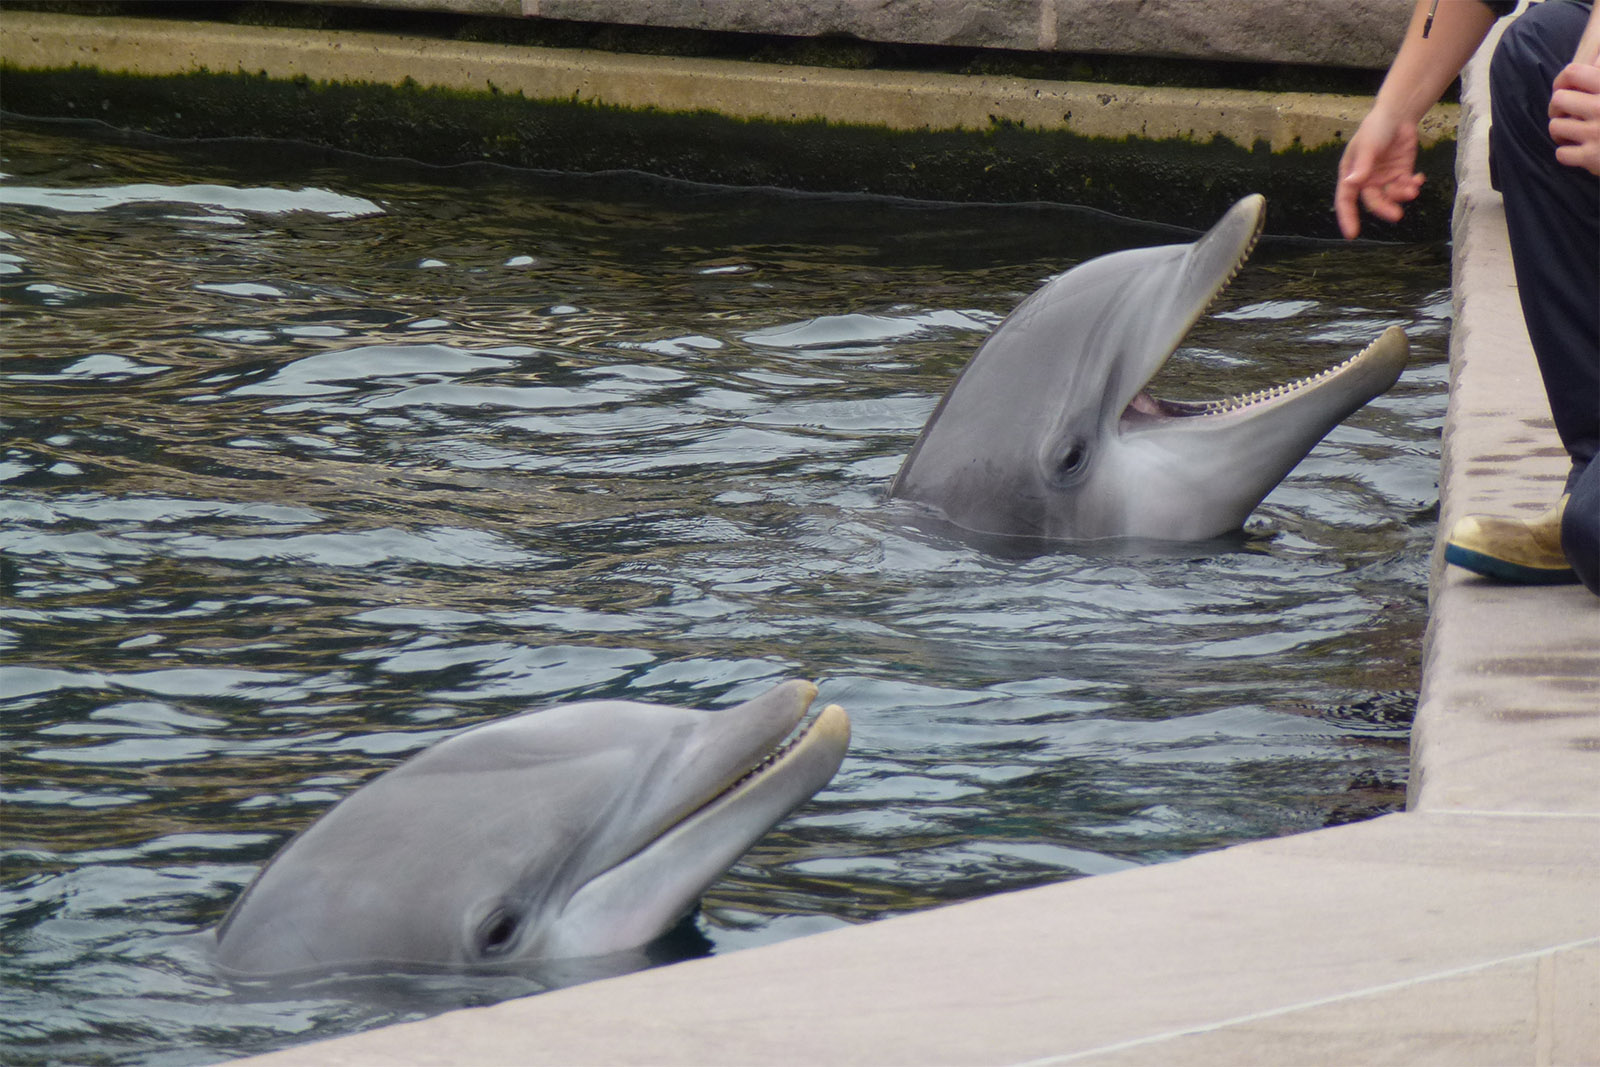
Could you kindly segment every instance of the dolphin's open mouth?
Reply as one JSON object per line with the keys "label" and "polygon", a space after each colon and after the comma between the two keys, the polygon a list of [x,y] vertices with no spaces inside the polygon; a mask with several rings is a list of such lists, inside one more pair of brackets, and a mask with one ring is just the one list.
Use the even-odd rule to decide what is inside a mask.
{"label": "dolphin's open mouth", "polygon": [[1176,400],[1159,397],[1148,391],[1148,385],[1135,396],[1122,414],[1120,426],[1124,430],[1135,430],[1156,420],[1185,419],[1249,414],[1267,408],[1292,397],[1333,383],[1385,358],[1392,343],[1387,333],[1355,355],[1317,373],[1290,382],[1220,399],[1200,401]]}
{"label": "dolphin's open mouth", "polygon": [[[1387,334],[1352,357],[1312,375],[1290,382],[1220,399],[1199,401],[1167,399],[1150,392],[1149,384],[1176,351],[1183,337],[1177,338],[1140,389],[1127,404],[1120,418],[1119,430],[1136,430],[1162,420],[1248,415],[1286,401],[1293,396],[1329,385],[1386,356],[1393,345]],[[1257,208],[1252,226],[1247,234],[1237,237],[1237,251],[1231,259],[1210,266],[1217,281],[1183,329],[1184,336],[1216,302],[1248,260],[1264,231],[1265,212]],[[1194,246],[1193,259],[1202,260],[1215,229]]]}

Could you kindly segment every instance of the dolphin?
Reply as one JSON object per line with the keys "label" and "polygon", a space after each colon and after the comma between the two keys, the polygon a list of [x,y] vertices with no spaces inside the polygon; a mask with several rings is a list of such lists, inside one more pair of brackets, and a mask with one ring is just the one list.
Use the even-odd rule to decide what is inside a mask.
{"label": "dolphin", "polygon": [[471,970],[603,956],[645,946],[690,914],[702,893],[762,835],[831,779],[843,759],[851,729],[844,709],[832,704],[797,731],[817,692],[810,682],[788,681],[734,708],[706,711],[624,701],[578,702],[498,720],[449,737],[362,786],[289,841],[249,884],[216,930],[215,962],[224,975],[247,978],[400,968]]}
{"label": "dolphin", "polygon": [[1182,244],[1119,251],[1085,262],[1048,282],[1019,305],[983,343],[942,398],[889,487],[888,496],[927,504],[962,532],[990,537],[1077,542],[1111,537],[1194,542],[1238,531],[1251,511],[1330,429],[1399,379],[1409,348],[1403,331],[1392,327],[1359,354],[1312,377],[1245,396],[1199,403],[1155,398],[1144,388],[1208,306],[1239,270],[1262,232],[1266,201],[1254,194],[1236,203],[1200,240]]}

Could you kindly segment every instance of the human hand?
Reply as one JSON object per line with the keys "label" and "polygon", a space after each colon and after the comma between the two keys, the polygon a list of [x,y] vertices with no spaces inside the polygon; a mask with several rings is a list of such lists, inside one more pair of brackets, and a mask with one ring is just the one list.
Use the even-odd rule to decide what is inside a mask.
{"label": "human hand", "polygon": [[1425,176],[1415,169],[1418,144],[1417,124],[1393,120],[1381,108],[1375,108],[1363,121],[1347,146],[1339,165],[1335,196],[1335,211],[1341,232],[1348,240],[1357,237],[1360,231],[1359,203],[1375,216],[1392,223],[1403,218],[1404,206],[1418,196]]}
{"label": "human hand", "polygon": [[1556,157],[1560,163],[1583,169],[1600,176],[1600,63],[1572,63],[1562,70],[1553,83],[1554,91],[1548,108],[1550,134],[1557,144]]}

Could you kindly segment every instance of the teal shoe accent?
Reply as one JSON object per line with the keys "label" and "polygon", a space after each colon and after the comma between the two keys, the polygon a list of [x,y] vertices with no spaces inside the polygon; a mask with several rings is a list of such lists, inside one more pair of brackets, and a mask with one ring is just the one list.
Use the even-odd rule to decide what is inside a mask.
{"label": "teal shoe accent", "polygon": [[1444,553],[1445,562],[1483,576],[1511,584],[1541,585],[1576,584],[1579,580],[1576,572],[1569,567],[1559,568],[1538,568],[1512,562],[1469,549],[1447,542]]}

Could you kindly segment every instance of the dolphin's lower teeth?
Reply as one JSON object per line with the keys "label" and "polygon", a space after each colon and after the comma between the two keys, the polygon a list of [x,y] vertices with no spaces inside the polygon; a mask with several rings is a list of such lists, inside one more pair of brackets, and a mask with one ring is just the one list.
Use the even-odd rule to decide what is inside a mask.
{"label": "dolphin's lower teeth", "polygon": [[1269,400],[1277,399],[1307,388],[1342,372],[1362,357],[1364,351],[1316,373],[1294,381],[1219,400],[1188,402],[1178,402],[1159,399],[1143,394],[1130,405],[1130,412],[1137,411],[1144,414],[1158,414],[1170,418],[1176,418],[1231,414]]}

